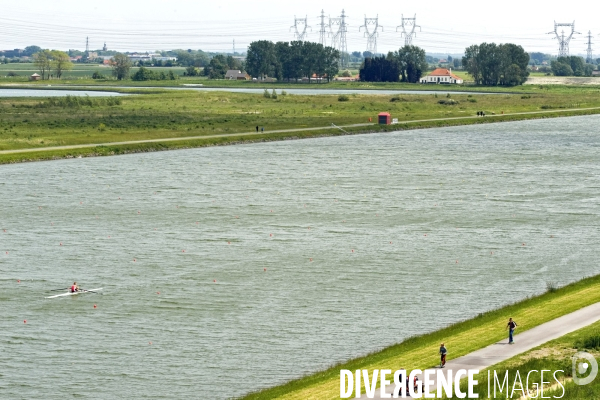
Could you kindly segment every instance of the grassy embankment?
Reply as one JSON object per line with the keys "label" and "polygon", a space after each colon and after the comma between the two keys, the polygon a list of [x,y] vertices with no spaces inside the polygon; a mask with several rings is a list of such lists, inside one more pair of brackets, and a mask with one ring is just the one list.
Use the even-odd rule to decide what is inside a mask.
{"label": "grassy embankment", "polygon": [[[519,399],[528,391],[532,398],[541,398],[542,393],[539,387],[541,380],[540,370],[551,370],[544,375],[544,381],[549,383],[544,386],[543,397],[548,398],[585,399],[600,399],[600,376],[591,383],[584,386],[578,386],[573,382],[572,369],[572,356],[579,351],[584,351],[593,355],[597,360],[600,356],[600,321],[587,327],[546,343],[525,353],[490,367],[490,391],[493,392],[495,371],[501,383],[508,371],[511,394],[504,388],[504,395],[500,395],[500,388],[496,386],[497,394],[496,398],[510,398]],[[478,383],[475,393],[479,393],[480,398],[487,398],[488,376],[488,369],[482,371],[474,378]],[[518,383],[513,391],[517,370],[521,379],[524,390],[518,391],[520,387]],[[564,388],[559,387],[552,374],[560,369],[565,373],[558,373],[557,376]],[[460,386],[464,390],[467,386],[467,382],[463,381]],[[537,371],[531,373],[528,383],[527,378],[529,371]]]}
{"label": "grassy embankment", "polygon": [[[349,95],[346,102],[333,95],[305,96],[279,94],[278,99],[266,99],[262,94],[126,89],[118,90],[145,94],[120,97],[118,102],[95,98],[86,99],[80,102],[34,98],[0,98],[0,151],[42,148],[47,150],[27,153],[0,154],[0,163],[79,156],[103,155],[216,145],[246,141],[259,141],[347,134],[331,127],[332,123],[339,126],[368,123],[371,117],[375,122],[378,112],[388,111],[401,122],[397,125],[387,126],[374,125],[344,128],[349,133],[372,132],[538,118],[599,113],[600,109],[588,110],[583,108],[600,107],[600,97],[598,88],[553,88],[535,88],[522,94],[480,95],[453,95],[449,98],[444,95]],[[118,142],[167,139],[165,138],[186,138],[185,140],[103,146],[95,145]],[[88,148],[56,150],[55,146],[94,145]],[[311,131],[273,132],[277,130],[300,129],[315,128]],[[489,116],[478,119],[475,115],[478,110],[484,110]],[[256,135],[255,129],[257,125],[265,128],[265,133]],[[439,101],[457,101],[455,105],[442,105]],[[542,114],[512,114],[533,112]]]}
{"label": "grassy embankment", "polygon": [[[243,399],[338,399],[340,387],[340,369],[356,370],[361,369],[387,369],[396,370],[402,368],[409,370],[430,368],[438,364],[439,343],[444,342],[452,348],[452,357],[457,358],[507,338],[505,328],[508,317],[512,317],[519,322],[520,333],[546,322],[600,301],[600,276],[595,276],[572,284],[498,309],[421,336],[410,338],[398,344],[368,355],[333,366],[328,369],[282,385],[247,395]],[[549,361],[546,370],[557,363]],[[480,380],[480,387],[484,387]]]}

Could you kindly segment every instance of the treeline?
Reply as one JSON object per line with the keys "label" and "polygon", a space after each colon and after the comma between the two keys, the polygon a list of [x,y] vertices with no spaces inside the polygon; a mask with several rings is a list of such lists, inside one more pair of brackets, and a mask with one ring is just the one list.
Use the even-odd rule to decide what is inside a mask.
{"label": "treeline", "polygon": [[551,62],[551,67],[552,73],[556,76],[592,76],[592,72],[595,68],[595,66],[591,64],[585,64],[583,57],[573,56],[568,56],[566,57],[558,57],[557,60]]}
{"label": "treeline", "polygon": [[211,79],[224,79],[227,70],[244,70],[243,62],[231,56],[220,55],[216,55],[205,65],[203,70],[200,70],[195,64],[187,66],[184,76],[198,76],[202,75],[207,76]]}
{"label": "treeline", "polygon": [[139,81],[162,80],[176,80],[177,76],[170,70],[167,74],[163,71],[157,72],[146,68],[142,66],[131,76],[131,79],[135,81]]}
{"label": "treeline", "polygon": [[510,86],[521,85],[526,81],[529,74],[528,66],[530,58],[528,53],[526,53],[522,47],[511,43],[497,45],[494,43],[483,43],[479,45],[473,45],[465,49],[465,55],[462,60],[462,65],[471,75],[477,85],[498,86]]}
{"label": "treeline", "polygon": [[319,78],[324,78],[328,81],[336,75],[339,71],[340,52],[332,47],[326,47],[317,43],[301,41],[283,42],[274,43],[270,41],[262,40],[251,43],[248,49],[245,67],[247,73],[254,78],[274,77],[281,81],[290,81],[305,78],[312,79],[313,75]]}
{"label": "treeline", "polygon": [[360,68],[359,75],[361,81],[376,82],[402,82],[417,83],[427,70],[428,66],[426,59],[425,51],[417,46],[406,45],[397,51],[391,52],[385,57],[366,58]]}

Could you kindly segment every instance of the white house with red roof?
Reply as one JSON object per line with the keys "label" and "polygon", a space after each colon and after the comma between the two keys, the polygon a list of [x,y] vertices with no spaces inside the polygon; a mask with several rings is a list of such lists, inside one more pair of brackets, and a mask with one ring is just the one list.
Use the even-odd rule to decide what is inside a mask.
{"label": "white house with red roof", "polygon": [[433,84],[462,84],[464,80],[452,73],[452,69],[438,68],[431,73],[425,77],[421,78],[420,83]]}

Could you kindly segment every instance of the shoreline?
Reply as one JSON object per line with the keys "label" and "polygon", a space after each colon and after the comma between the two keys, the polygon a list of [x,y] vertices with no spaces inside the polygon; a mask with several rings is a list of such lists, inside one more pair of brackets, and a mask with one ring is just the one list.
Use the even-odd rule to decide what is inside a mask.
{"label": "shoreline", "polygon": [[260,143],[273,141],[294,140],[336,136],[392,132],[410,130],[472,125],[477,124],[499,123],[551,118],[559,118],[600,114],[600,107],[560,109],[488,115],[484,117],[468,116],[402,121],[393,125],[378,125],[374,123],[319,127],[282,129],[269,132],[244,132],[213,135],[178,137],[107,143],[96,143],[39,148],[30,148],[6,150],[0,150],[0,165],[39,161],[48,161],[77,158],[110,156],[173,150],[179,150],[215,146]]}

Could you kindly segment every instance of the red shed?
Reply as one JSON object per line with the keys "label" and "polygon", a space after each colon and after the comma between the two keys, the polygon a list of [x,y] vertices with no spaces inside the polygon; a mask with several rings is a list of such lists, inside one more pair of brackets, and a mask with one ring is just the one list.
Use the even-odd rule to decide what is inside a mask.
{"label": "red shed", "polygon": [[378,122],[379,124],[390,125],[391,123],[391,117],[390,113],[384,112],[383,112],[378,115]]}

